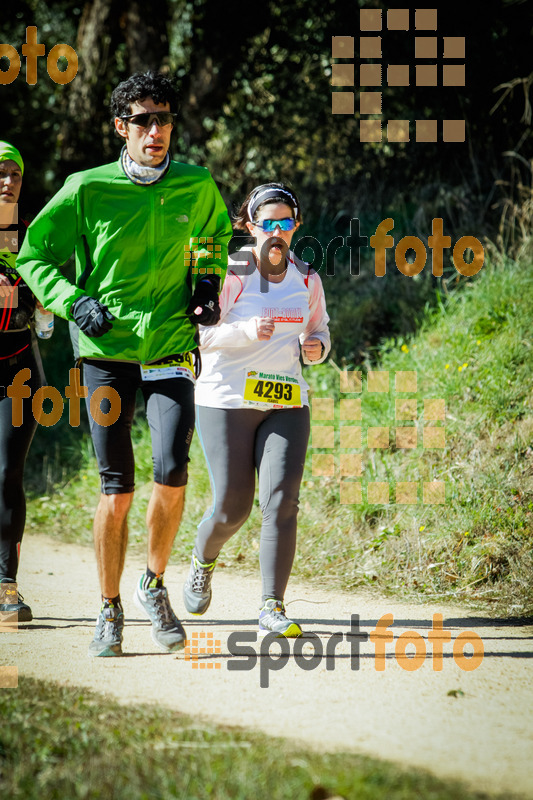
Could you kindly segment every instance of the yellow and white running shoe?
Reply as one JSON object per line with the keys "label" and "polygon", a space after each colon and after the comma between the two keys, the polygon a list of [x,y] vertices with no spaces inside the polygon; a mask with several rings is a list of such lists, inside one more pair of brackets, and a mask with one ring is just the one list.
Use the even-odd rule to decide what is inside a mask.
{"label": "yellow and white running shoe", "polygon": [[283,602],[272,597],[266,601],[259,614],[259,636],[269,633],[274,633],[281,637],[296,638],[302,635],[302,630],[299,624],[286,617],[285,607]]}

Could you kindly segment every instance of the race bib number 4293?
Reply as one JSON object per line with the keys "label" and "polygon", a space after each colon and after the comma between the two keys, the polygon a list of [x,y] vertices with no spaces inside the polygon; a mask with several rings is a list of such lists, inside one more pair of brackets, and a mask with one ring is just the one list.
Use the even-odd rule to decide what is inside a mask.
{"label": "race bib number 4293", "polygon": [[301,407],[301,389],[297,376],[273,373],[251,370],[246,372],[244,391],[244,405],[262,408],[294,408]]}

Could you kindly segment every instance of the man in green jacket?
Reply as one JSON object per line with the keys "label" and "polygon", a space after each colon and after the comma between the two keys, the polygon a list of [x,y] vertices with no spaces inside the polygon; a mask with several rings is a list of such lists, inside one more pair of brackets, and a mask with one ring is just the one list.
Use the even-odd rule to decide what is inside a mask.
{"label": "man in green jacket", "polygon": [[[71,175],[30,226],[16,267],[46,308],[69,320],[79,335],[79,353],[83,363],[83,385],[80,389],[89,402],[96,389],[99,402],[96,415],[94,401],[89,418],[101,479],[101,495],[94,521],[94,535],[102,598],[95,634],[88,653],[92,656],[121,655],[124,617],[119,591],[128,535],[127,519],[134,493],[134,463],[131,434],[137,388],[142,390],[152,438],[154,485],[147,512],[148,540],[147,568],[135,590],[134,603],[151,617],[153,642],[168,653],[185,646],[185,632],[171,607],[163,577],[183,510],[189,446],[193,434],[196,324],[213,325],[219,320],[218,292],[226,267],[231,225],[224,203],[208,170],[176,162],[169,159],[170,136],[178,105],[177,94],[170,80],[157,72],[133,75],[114,90],[110,106],[117,134],[125,140],[119,161]],[[65,278],[60,268],[75,251],[76,277],[73,283]]]}

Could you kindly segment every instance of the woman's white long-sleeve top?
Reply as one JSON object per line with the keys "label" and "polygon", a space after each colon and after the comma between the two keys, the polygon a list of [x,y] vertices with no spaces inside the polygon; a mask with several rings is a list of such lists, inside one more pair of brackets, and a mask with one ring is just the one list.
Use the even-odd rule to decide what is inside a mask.
{"label": "woman's white long-sleeve top", "polygon": [[[247,254],[244,249],[230,259],[227,274],[220,297],[221,317],[219,324],[212,327],[200,327],[200,343],[202,359],[202,371],[196,386],[196,404],[204,406],[222,408],[241,408],[244,404],[243,396],[246,377],[251,373],[258,372],[280,376],[289,375],[296,377],[301,388],[301,405],[308,405],[307,384],[302,375],[300,360],[301,345],[309,337],[318,338],[324,347],[321,359],[309,363],[302,350],[302,361],[307,364],[318,364],[326,359],[330,349],[329,321],[322,284],[319,275],[290,251],[287,255],[287,272],[280,283],[269,282],[262,277],[248,251],[249,261],[242,260]],[[256,320],[265,317],[273,318],[275,325],[274,333],[268,341],[258,340]]]}

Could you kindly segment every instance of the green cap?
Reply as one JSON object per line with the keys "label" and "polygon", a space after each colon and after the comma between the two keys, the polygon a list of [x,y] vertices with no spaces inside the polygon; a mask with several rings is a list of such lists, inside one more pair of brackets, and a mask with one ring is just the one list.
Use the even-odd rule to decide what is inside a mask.
{"label": "green cap", "polygon": [[22,175],[24,171],[24,163],[21,155],[19,151],[12,145],[5,141],[0,141],[0,161],[12,160],[20,167]]}

